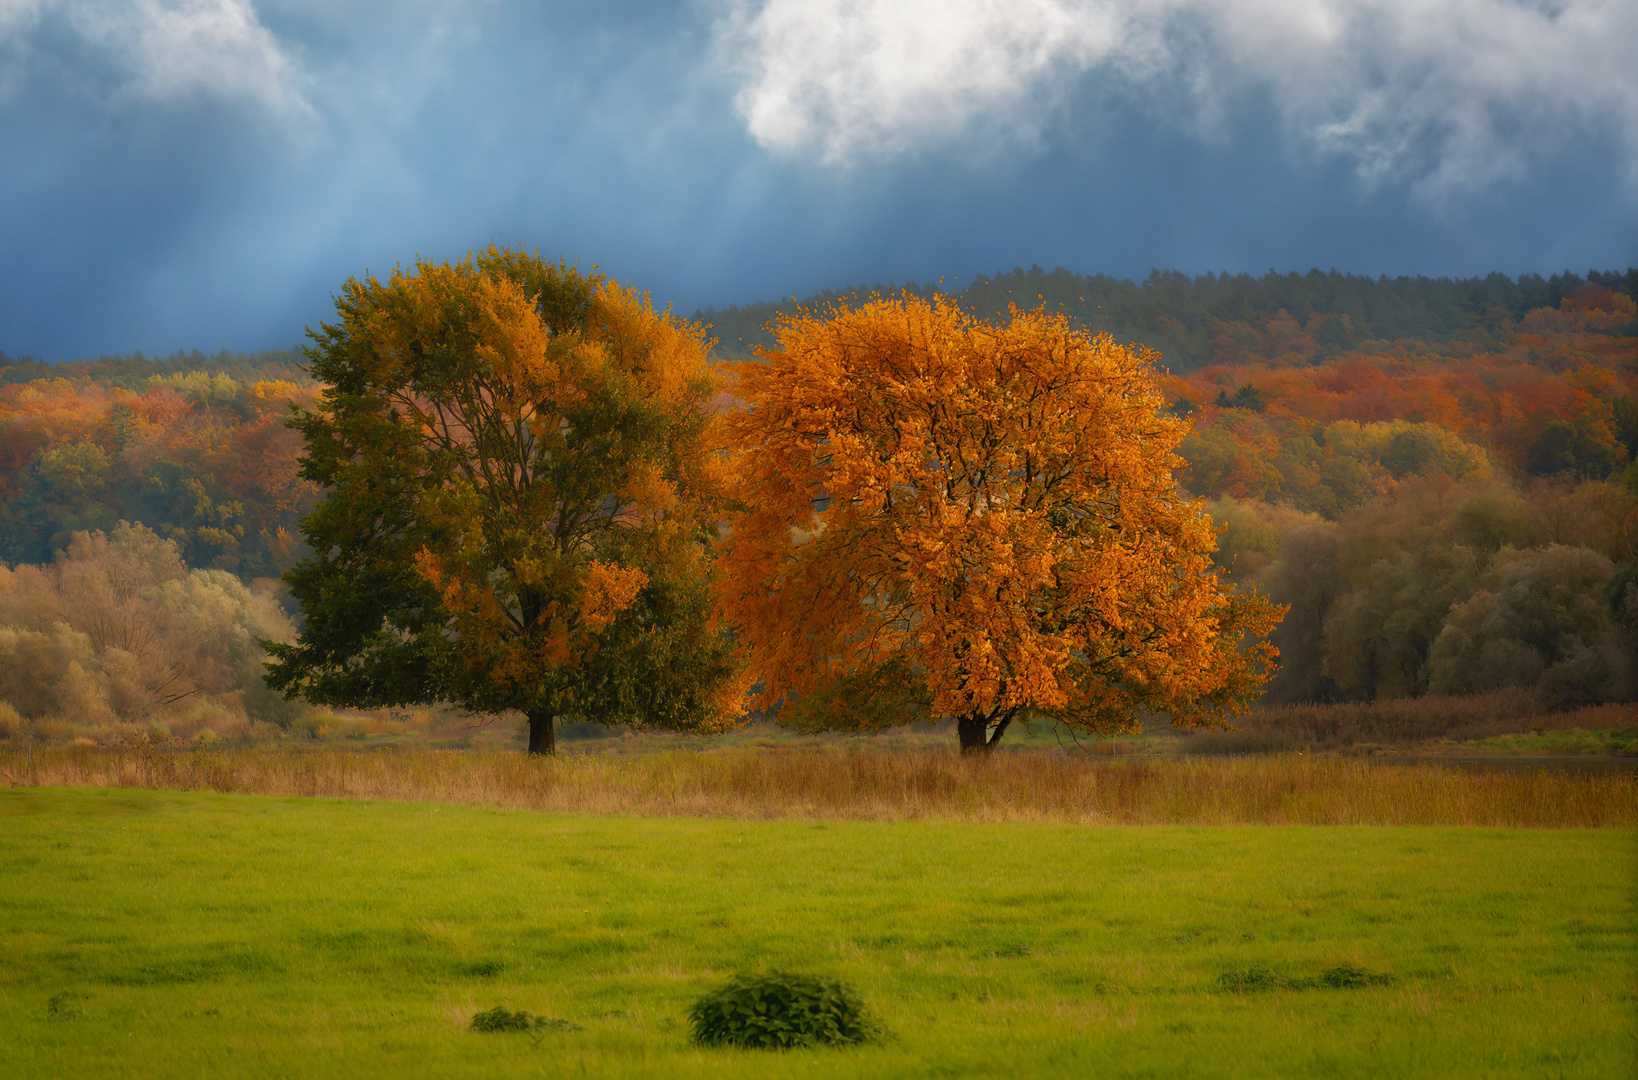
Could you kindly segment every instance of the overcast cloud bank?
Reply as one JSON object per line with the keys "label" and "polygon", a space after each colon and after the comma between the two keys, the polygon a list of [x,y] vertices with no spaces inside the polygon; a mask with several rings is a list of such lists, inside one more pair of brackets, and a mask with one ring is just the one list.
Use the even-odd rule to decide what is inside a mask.
{"label": "overcast cloud bank", "polygon": [[1474,188],[1520,174],[1559,144],[1564,127],[1613,139],[1631,159],[1638,141],[1638,5],[1626,0],[1437,0],[769,0],[760,6],[734,5],[719,19],[718,41],[744,82],[735,102],[756,140],[771,151],[815,155],[832,165],[892,156],[959,139],[977,128],[1033,140],[1076,80],[1101,75],[1112,94],[1146,99],[1158,114],[1180,102],[1188,103],[1190,123],[1208,139],[1224,113],[1259,91],[1270,94],[1288,121],[1322,150],[1347,155],[1370,182],[1410,179],[1429,192]]}
{"label": "overcast cloud bank", "polygon": [[301,91],[299,69],[289,50],[264,25],[248,0],[0,0],[0,55],[5,59],[5,92],[15,94],[30,78],[55,77],[70,90],[109,104],[135,100],[168,103],[200,98],[250,102],[277,115],[306,113],[309,107]]}

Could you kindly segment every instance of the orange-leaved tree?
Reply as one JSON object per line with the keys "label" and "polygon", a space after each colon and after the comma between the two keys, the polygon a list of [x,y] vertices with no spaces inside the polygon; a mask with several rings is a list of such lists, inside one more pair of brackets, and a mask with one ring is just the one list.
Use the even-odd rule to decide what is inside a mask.
{"label": "orange-leaved tree", "polygon": [[1282,612],[1259,595],[1230,592],[1211,567],[1216,534],[1201,505],[1181,498],[1171,474],[1186,424],[1167,415],[1150,366],[1157,356],[1073,329],[1062,316],[1014,309],[1005,323],[975,320],[946,298],[927,302],[907,296],[783,318],[776,327],[777,347],[737,367],[739,407],[728,419],[739,496],[720,559],[719,605],[738,630],[765,709],[783,702],[786,717],[803,726],[858,730],[935,717],[956,719],[963,751],[988,751],[1019,715],[1047,717],[1088,733],[1135,731],[1139,710],[1164,711],[1179,725],[1214,724],[1247,707],[1269,675],[1275,651],[1263,640]]}
{"label": "orange-leaved tree", "polygon": [[272,644],[271,686],[314,702],[369,707],[443,701],[480,712],[521,711],[528,718],[530,753],[552,751],[555,717],[694,731],[717,730],[737,722],[744,690],[728,638],[712,624],[709,557],[723,484],[713,431],[715,386],[702,329],[653,311],[645,297],[604,279],[518,251],[493,247],[455,265],[423,261],[387,281],[349,279],[337,300],[338,320],[313,333],[312,374],[327,385],[319,406],[293,421],[307,439],[302,474],[328,490],[322,503],[303,519],[302,531],[315,554],[285,575],[305,623],[295,644]]}

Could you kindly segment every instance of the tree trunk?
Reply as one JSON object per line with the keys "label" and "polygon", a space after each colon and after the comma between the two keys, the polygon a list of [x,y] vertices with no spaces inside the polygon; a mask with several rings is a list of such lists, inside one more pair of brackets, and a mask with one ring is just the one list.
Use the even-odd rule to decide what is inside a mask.
{"label": "tree trunk", "polygon": [[988,754],[993,746],[988,740],[989,717],[983,714],[975,714],[959,718],[957,723],[961,754]]}
{"label": "tree trunk", "polygon": [[554,718],[551,713],[528,713],[527,717],[529,725],[529,755],[555,755],[555,737]]}
{"label": "tree trunk", "polygon": [[[958,719],[957,723],[961,752],[965,754],[989,754],[1000,739],[1017,712],[1016,707],[994,718],[989,714],[972,714]],[[989,731],[992,720],[996,725],[992,736]]]}

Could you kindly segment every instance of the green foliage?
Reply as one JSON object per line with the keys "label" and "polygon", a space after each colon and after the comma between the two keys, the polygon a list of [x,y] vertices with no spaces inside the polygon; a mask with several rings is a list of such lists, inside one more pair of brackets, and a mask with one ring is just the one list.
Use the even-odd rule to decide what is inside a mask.
{"label": "green foliage", "polygon": [[168,375],[153,375],[143,381],[143,390],[169,389],[195,402],[203,403],[218,402],[225,403],[234,401],[242,391],[241,385],[224,371],[209,372],[197,370],[186,372],[178,372]]}
{"label": "green foliage", "polygon": [[1284,538],[1295,529],[1322,524],[1316,516],[1288,508],[1255,501],[1224,497],[1208,504],[1208,513],[1220,532],[1214,562],[1241,579],[1249,579],[1275,560]]}
{"label": "green foliage", "polygon": [[82,499],[97,495],[107,486],[109,462],[107,454],[99,447],[93,444],[78,443],[44,449],[37,454],[34,467],[37,477],[44,483],[58,489],[69,498]]}
{"label": "green foliage", "polygon": [[1503,550],[1483,580],[1486,587],[1452,610],[1431,651],[1429,688],[1435,693],[1467,693],[1511,686],[1541,686],[1544,704],[1560,707],[1619,700],[1630,691],[1630,683],[1611,646],[1611,618],[1603,597],[1613,572],[1609,559],[1585,548],[1554,545],[1531,551]]}
{"label": "green foliage", "polygon": [[835,980],[780,971],[760,975],[740,975],[696,1001],[688,1012],[694,1042],[704,1045],[728,1045],[746,1048],[786,1049],[811,1045],[842,1045],[869,1041],[880,1034],[854,990]]}
{"label": "green foliage", "polygon": [[1562,474],[1597,479],[1607,477],[1625,458],[1625,448],[1612,440],[1607,431],[1584,417],[1573,422],[1553,420],[1546,424],[1528,454],[1525,467],[1533,474],[1547,476]]}
{"label": "green foliage", "polygon": [[470,1031],[485,1033],[514,1033],[574,1032],[581,1030],[579,1025],[566,1020],[535,1015],[523,1010],[510,1012],[503,1006],[497,1006],[492,1009],[475,1014],[470,1021]]}
{"label": "green foliage", "polygon": [[1334,530],[1316,523],[1294,526],[1279,539],[1278,558],[1262,576],[1272,597],[1289,608],[1285,617],[1270,638],[1281,654],[1281,667],[1265,698],[1269,703],[1330,700],[1338,696],[1336,682],[1325,670],[1325,621],[1338,601],[1347,591],[1347,584],[1341,572],[1337,539]]}
{"label": "green foliage", "polygon": [[1628,563],[1619,567],[1611,576],[1605,588],[1605,599],[1611,611],[1619,636],[1631,654],[1638,659],[1638,565]]}
{"label": "green foliage", "polygon": [[1378,461],[1394,479],[1424,475],[1437,469],[1451,476],[1461,476],[1473,469],[1477,463],[1459,458],[1465,448],[1453,434],[1433,424],[1418,424],[1395,431],[1376,455]]}
{"label": "green foliage", "polygon": [[1430,648],[1441,632],[1452,605],[1471,594],[1479,571],[1471,553],[1464,549],[1431,547],[1373,563],[1360,586],[1338,600],[1326,622],[1325,671],[1346,695],[1357,698],[1413,696],[1428,690],[1426,664]]}
{"label": "green foliage", "polygon": [[1638,695],[1638,601],[1627,600],[1629,581],[1614,564],[1628,565],[1638,541],[1638,496],[1620,484],[1537,480],[1523,490],[1487,477],[1481,468],[1458,484],[1442,473],[1397,482],[1392,489],[1330,522],[1256,500],[1219,499],[1210,508],[1223,531],[1219,561],[1237,579],[1261,585],[1291,611],[1272,639],[1281,652],[1281,671],[1268,690],[1270,703],[1477,693],[1512,687],[1531,688],[1540,708],[1561,708],[1629,700]]}
{"label": "green foliage", "polygon": [[1259,390],[1250,384],[1243,384],[1232,396],[1226,391],[1220,391],[1214,404],[1222,408],[1239,408],[1254,412],[1262,412],[1266,406]]}
{"label": "green foliage", "polygon": [[1638,459],[1638,400],[1627,394],[1617,394],[1608,401],[1611,414],[1611,432],[1624,449],[1629,459]]}
{"label": "green foliage", "polygon": [[1529,505],[1518,493],[1502,486],[1483,488],[1466,497],[1457,507],[1451,522],[1451,536],[1455,542],[1485,556],[1491,556],[1505,547],[1520,549],[1536,546],[1541,532]]}

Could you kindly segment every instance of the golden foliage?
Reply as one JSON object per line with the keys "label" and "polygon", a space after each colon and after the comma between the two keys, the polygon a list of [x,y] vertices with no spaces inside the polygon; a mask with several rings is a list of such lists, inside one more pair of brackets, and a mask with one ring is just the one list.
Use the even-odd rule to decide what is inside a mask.
{"label": "golden foliage", "polygon": [[930,713],[1001,726],[1023,709],[1101,733],[1128,729],[1139,708],[1168,710],[1179,725],[1212,722],[1246,706],[1266,677],[1274,652],[1261,640],[1280,612],[1258,597],[1229,595],[1211,565],[1214,531],[1200,504],[1182,500],[1171,475],[1187,425],[1164,414],[1151,366],[1155,354],[1075,331],[1062,316],[1016,310],[1002,325],[975,320],[949,300],[904,298],[783,318],[774,350],[736,368],[742,408],[728,418],[743,511],[733,515],[724,549],[723,611],[741,628],[766,708],[793,696],[809,722],[842,726],[912,719],[914,709],[869,722],[858,713],[866,698],[910,686]]}
{"label": "golden foliage", "polygon": [[642,570],[624,568],[614,564],[594,560],[588,565],[586,581],[581,599],[580,620],[590,633],[597,633],[612,623],[619,614],[629,606],[650,579]]}

